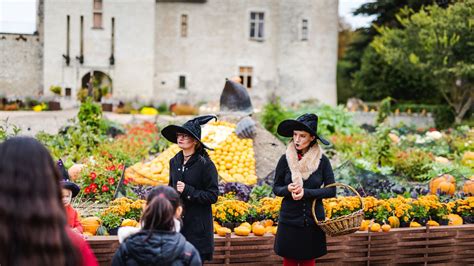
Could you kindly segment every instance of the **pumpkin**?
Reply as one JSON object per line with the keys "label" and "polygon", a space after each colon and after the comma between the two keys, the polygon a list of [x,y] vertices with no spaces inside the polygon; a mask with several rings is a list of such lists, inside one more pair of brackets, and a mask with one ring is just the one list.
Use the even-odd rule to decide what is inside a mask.
{"label": "pumpkin", "polygon": [[77,180],[80,176],[80,174],[82,170],[85,166],[84,164],[74,164],[68,169],[68,173],[71,180]]}
{"label": "pumpkin", "polygon": [[259,224],[257,225],[255,225],[252,229],[252,233],[253,231],[254,235],[259,236],[263,236],[266,232],[266,230],[264,226]]}
{"label": "pumpkin", "polygon": [[107,235],[108,235],[108,234],[107,230],[105,226],[99,226],[99,227],[96,232],[96,235],[102,236]]}
{"label": "pumpkin", "polygon": [[278,234],[277,233],[278,227],[276,226],[272,226],[272,232],[270,232],[274,235]]}
{"label": "pumpkin", "polygon": [[221,227],[217,229],[217,233],[218,235],[223,237],[227,235],[225,234],[230,234],[232,232],[231,229],[225,227]]}
{"label": "pumpkin", "polygon": [[86,217],[88,218],[84,218],[81,220],[81,224],[85,233],[86,232],[93,234],[91,235],[95,235],[101,223],[100,219],[97,217]]}
{"label": "pumpkin", "polygon": [[448,225],[453,226],[462,225],[463,223],[463,218],[456,214],[449,214],[448,217],[448,221],[449,219]]}
{"label": "pumpkin", "polygon": [[439,223],[435,221],[431,220],[430,219],[427,223],[427,225],[432,226],[439,226]]}
{"label": "pumpkin", "polygon": [[453,183],[446,181],[440,183],[438,188],[441,194],[452,195],[454,194],[455,190],[455,185]]}
{"label": "pumpkin", "polygon": [[417,222],[412,221],[412,223],[411,221],[409,227],[422,227],[420,226],[422,225]]}
{"label": "pumpkin", "polygon": [[[452,175],[446,174],[442,175],[442,176],[432,179],[429,184],[429,187],[431,194],[438,194],[438,190],[443,193],[451,195],[453,195],[448,193],[449,191],[450,193],[453,189],[455,190],[456,183],[455,179]],[[442,191],[440,185],[444,182],[446,182],[452,184],[452,187],[447,184],[444,184],[444,190],[446,191]],[[454,194],[454,190],[452,193]]]}
{"label": "pumpkin", "polygon": [[370,231],[373,232],[378,232],[382,229],[381,228],[380,224],[376,223],[373,223],[370,227]]}
{"label": "pumpkin", "polygon": [[383,224],[385,225],[381,225],[383,226],[381,227],[383,232],[389,232],[391,228],[391,226],[387,224]]}
{"label": "pumpkin", "polygon": [[395,216],[392,216],[388,218],[389,225],[393,228],[399,228],[400,226],[400,222],[399,218]]}
{"label": "pumpkin", "polygon": [[251,231],[248,227],[244,226],[241,226],[234,228],[234,231],[236,235],[241,236],[247,236],[249,235]]}
{"label": "pumpkin", "polygon": [[467,195],[474,196],[474,180],[468,180],[464,183],[463,188],[463,192]]}
{"label": "pumpkin", "polygon": [[214,233],[218,234],[217,233],[218,229],[222,227],[217,223],[215,223],[214,226]]}
{"label": "pumpkin", "polygon": [[123,227],[128,226],[132,227],[136,227],[138,223],[136,220],[130,219],[124,219],[122,222],[121,226]]}
{"label": "pumpkin", "polygon": [[264,221],[263,224],[265,227],[269,227],[273,226],[273,220],[268,219]]}
{"label": "pumpkin", "polygon": [[252,227],[248,222],[245,222],[240,225],[241,226],[248,228],[250,231]]}
{"label": "pumpkin", "polygon": [[360,226],[359,231],[367,231],[371,221],[369,220],[363,220]]}
{"label": "pumpkin", "polygon": [[449,182],[453,184],[457,183],[456,182],[456,180],[452,175],[446,174],[444,174],[443,176],[447,182]]}
{"label": "pumpkin", "polygon": [[263,226],[262,223],[257,221],[257,222],[252,223],[251,228],[252,232],[253,231],[255,226],[260,226],[258,225]]}

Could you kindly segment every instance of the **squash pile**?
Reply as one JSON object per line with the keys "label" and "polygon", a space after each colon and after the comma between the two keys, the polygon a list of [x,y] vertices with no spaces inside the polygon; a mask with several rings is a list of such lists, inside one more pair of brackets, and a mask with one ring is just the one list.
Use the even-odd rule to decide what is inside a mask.
{"label": "squash pile", "polygon": [[[274,226],[272,220],[265,220],[261,221],[255,222],[252,225],[247,222],[245,222],[234,228],[233,231],[237,236],[249,236],[251,232],[255,236],[262,236],[269,233],[276,235],[277,231],[277,226]],[[220,236],[224,236],[228,233],[232,233],[231,229],[224,227],[220,225],[214,220],[214,232]]]}
{"label": "squash pile", "polygon": [[140,162],[126,169],[125,173],[125,177],[135,184],[155,186],[160,185],[167,185],[169,180],[169,160],[178,153],[180,149],[179,149],[178,145],[174,144],[164,151],[158,156],[150,162],[142,163]]}
{"label": "squash pile", "polygon": [[[257,184],[256,165],[252,139],[240,139],[235,133],[236,125],[225,121],[212,122],[202,128],[202,141],[208,146],[214,149],[213,151],[208,151],[210,158],[215,164],[222,182],[239,182],[248,185],[252,185]],[[169,179],[169,160],[180,151],[178,145],[173,144],[156,158],[149,162],[143,163],[138,163],[128,168],[125,173],[125,177],[135,184],[156,186],[162,184],[167,184]]]}

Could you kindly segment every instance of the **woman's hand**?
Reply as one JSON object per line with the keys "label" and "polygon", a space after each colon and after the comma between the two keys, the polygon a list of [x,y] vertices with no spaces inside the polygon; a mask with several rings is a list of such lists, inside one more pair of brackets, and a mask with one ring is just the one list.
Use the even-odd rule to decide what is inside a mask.
{"label": "woman's hand", "polygon": [[178,181],[177,184],[177,190],[180,194],[181,193],[183,192],[185,187],[185,183],[184,183],[180,181]]}
{"label": "woman's hand", "polygon": [[301,189],[301,186],[295,183],[290,183],[288,186],[288,191],[292,193],[296,191],[299,192],[299,189]]}
{"label": "woman's hand", "polygon": [[292,196],[294,200],[301,200],[303,198],[304,194],[304,189],[300,187],[299,188],[298,192],[294,191],[296,192],[292,192]]}

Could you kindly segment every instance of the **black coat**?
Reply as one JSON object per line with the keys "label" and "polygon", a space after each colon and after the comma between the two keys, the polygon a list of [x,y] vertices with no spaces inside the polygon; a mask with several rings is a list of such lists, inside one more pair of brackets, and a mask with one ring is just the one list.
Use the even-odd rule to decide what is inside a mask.
{"label": "black coat", "polygon": [[203,260],[211,260],[214,249],[214,241],[212,209],[211,205],[217,201],[218,195],[218,175],[216,167],[209,157],[198,154],[193,154],[183,167],[183,153],[182,151],[170,160],[170,176],[169,185],[175,188],[178,181],[185,182],[185,188],[181,195],[184,207],[183,222],[183,227],[181,232],[186,238],[191,243],[197,248]]}
{"label": "black coat", "polygon": [[322,198],[328,198],[335,197],[336,192],[336,188],[321,188],[322,184],[327,185],[335,183],[334,176],[329,159],[324,154],[322,157],[318,169],[310,175],[308,179],[303,182],[304,194],[303,198],[297,201],[292,198],[291,194],[288,190],[288,185],[292,183],[291,174],[285,154],[280,159],[276,168],[275,175],[275,180],[273,188],[274,195],[284,197],[281,207],[279,219],[279,222],[287,224],[301,227],[309,225],[315,225],[315,222],[312,216],[311,206],[314,199],[317,199],[316,204],[316,215],[319,220],[325,220],[325,213]]}
{"label": "black coat", "polygon": [[312,208],[312,203],[316,198],[316,215],[319,220],[325,220],[325,214],[322,199],[327,198],[334,197],[336,193],[336,188],[320,188],[323,184],[326,186],[335,182],[333,172],[328,158],[323,155],[321,159],[317,170],[310,175],[307,180],[303,181],[304,194],[302,200],[294,200],[288,190],[288,185],[292,182],[290,169],[285,154],[279,160],[275,173],[275,180],[273,190],[274,194],[278,196],[284,197],[281,205],[278,228],[274,248],[276,254],[286,258],[301,260],[307,260],[317,258],[327,254],[326,235],[313,219],[311,208]]}
{"label": "black coat", "polygon": [[120,266],[125,265],[129,266],[142,265],[167,265],[171,266],[186,265],[200,265],[202,264],[198,253],[194,246],[188,242],[186,240],[180,233],[174,232],[169,232],[157,231],[153,232],[150,238],[148,238],[149,231],[143,230],[127,238],[125,242],[120,245],[113,258],[112,262],[112,266]]}

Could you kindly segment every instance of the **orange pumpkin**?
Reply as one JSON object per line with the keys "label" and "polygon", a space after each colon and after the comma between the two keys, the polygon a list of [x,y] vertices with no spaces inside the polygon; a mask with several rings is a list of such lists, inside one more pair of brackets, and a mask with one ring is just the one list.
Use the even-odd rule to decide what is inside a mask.
{"label": "orange pumpkin", "polygon": [[383,226],[381,227],[383,232],[389,232],[391,228],[391,226],[387,224],[383,224],[385,225],[381,225]]}
{"label": "orange pumpkin", "polygon": [[400,222],[399,218],[395,216],[392,216],[388,218],[389,225],[393,228],[399,228],[400,226]]}
{"label": "orange pumpkin", "polygon": [[217,233],[218,235],[223,237],[227,235],[225,234],[230,234],[232,232],[231,229],[225,227],[221,227],[217,229]]}
{"label": "orange pumpkin", "polygon": [[453,226],[462,225],[463,223],[463,218],[456,214],[449,214],[448,217],[448,221],[449,219],[448,225]]}
{"label": "orange pumpkin", "polygon": [[278,228],[277,226],[272,226],[272,234],[275,235],[276,235]]}
{"label": "orange pumpkin", "polygon": [[83,228],[84,232],[87,232],[93,235],[95,235],[101,223],[100,219],[97,217],[86,217],[88,218],[83,218],[80,222]]}
{"label": "orange pumpkin", "polygon": [[255,222],[253,223],[252,223],[251,228],[252,232],[254,228],[256,226],[262,226],[264,225],[260,222]]}
{"label": "orange pumpkin", "polygon": [[454,184],[450,182],[445,181],[440,183],[438,188],[441,194],[452,195],[454,195],[455,190],[455,186]]}
{"label": "orange pumpkin", "polygon": [[[456,185],[456,181],[454,177],[453,176],[448,174],[447,174],[442,175],[442,176],[432,179],[429,184],[429,187],[431,194],[438,194],[438,190],[443,182],[447,182],[452,184],[455,190]],[[446,188],[448,192],[451,191],[451,187],[446,184],[445,185],[445,190]],[[449,194],[445,192],[443,192],[446,194]],[[454,190],[453,193],[454,195]]]}
{"label": "orange pumpkin", "polygon": [[444,174],[443,176],[447,182],[453,183],[454,184],[456,183],[456,179],[451,175],[447,174]]}
{"label": "orange pumpkin", "polygon": [[359,231],[367,231],[369,226],[371,222],[371,220],[363,220],[360,226]]}
{"label": "orange pumpkin", "polygon": [[410,222],[409,228],[410,227],[422,227],[420,226],[422,225],[417,222],[412,222],[414,221]]}
{"label": "orange pumpkin", "polygon": [[463,187],[463,191],[466,195],[473,196],[474,196],[474,180],[468,180],[464,183]]}
{"label": "orange pumpkin", "polygon": [[266,232],[266,230],[264,226],[259,224],[257,225],[255,225],[252,229],[252,233],[253,231],[254,235],[259,236],[263,236]]}
{"label": "orange pumpkin", "polygon": [[266,227],[273,226],[273,220],[268,219],[264,221],[263,222],[264,226]]}
{"label": "orange pumpkin", "polygon": [[236,235],[241,236],[247,236],[249,235],[251,230],[248,227],[244,226],[241,226],[234,228],[234,231]]}
{"label": "orange pumpkin", "polygon": [[75,164],[68,169],[68,173],[70,177],[70,179],[74,181],[78,179],[82,170],[85,166],[84,164]]}
{"label": "orange pumpkin", "polygon": [[431,220],[430,219],[427,223],[427,225],[432,226],[439,226],[439,223],[435,221]]}
{"label": "orange pumpkin", "polygon": [[370,231],[373,232],[378,232],[382,229],[381,228],[380,224],[376,223],[373,223],[370,227]]}

